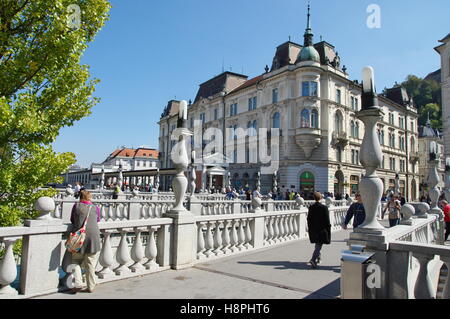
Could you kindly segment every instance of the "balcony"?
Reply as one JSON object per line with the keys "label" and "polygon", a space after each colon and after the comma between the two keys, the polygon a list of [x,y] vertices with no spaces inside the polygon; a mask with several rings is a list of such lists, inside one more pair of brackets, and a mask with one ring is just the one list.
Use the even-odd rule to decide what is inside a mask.
{"label": "balcony", "polygon": [[314,128],[297,128],[295,137],[296,143],[304,152],[306,159],[310,159],[314,150],[319,147],[322,141],[321,136],[321,130]]}
{"label": "balcony", "polygon": [[346,132],[336,132],[336,131],[332,133],[332,140],[331,144],[335,147],[341,146],[340,147],[344,148],[348,145],[349,141],[349,140],[348,136]]}
{"label": "balcony", "polygon": [[409,156],[410,161],[412,164],[416,164],[419,160],[420,159],[419,154],[419,152],[411,152]]}

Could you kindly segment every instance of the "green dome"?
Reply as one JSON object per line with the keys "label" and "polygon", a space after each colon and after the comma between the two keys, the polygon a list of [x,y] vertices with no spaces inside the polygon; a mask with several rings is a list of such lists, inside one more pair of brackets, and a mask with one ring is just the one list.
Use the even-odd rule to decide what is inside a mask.
{"label": "green dome", "polygon": [[320,63],[320,57],[318,51],[312,46],[305,46],[307,47],[303,47],[299,54],[297,61],[298,62],[300,62],[311,61]]}

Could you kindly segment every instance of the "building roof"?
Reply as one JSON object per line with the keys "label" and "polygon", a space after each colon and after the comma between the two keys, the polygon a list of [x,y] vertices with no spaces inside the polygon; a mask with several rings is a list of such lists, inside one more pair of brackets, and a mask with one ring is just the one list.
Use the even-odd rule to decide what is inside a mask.
{"label": "building roof", "polygon": [[127,148],[121,148],[123,149],[118,149],[114,151],[114,152],[110,154],[109,158],[122,157],[134,158],[139,157],[155,158],[157,159],[159,154],[158,150],[147,148],[139,148],[135,149]]}
{"label": "building roof", "polygon": [[439,42],[443,42],[442,43],[450,41],[450,33],[441,40],[439,40]]}
{"label": "building roof", "polygon": [[284,67],[284,66],[294,64],[299,53],[302,48],[302,46],[296,43],[288,41],[277,47],[275,55],[272,63],[271,72]]}
{"label": "building roof", "polygon": [[179,110],[180,101],[176,100],[170,100],[164,110],[162,114],[161,113],[161,118],[165,117],[165,116],[178,114]]}
{"label": "building roof", "polygon": [[243,89],[250,87],[260,81],[263,80],[264,76],[263,75],[259,75],[259,76],[253,78],[247,81],[243,84],[232,91],[229,93],[234,93]]}
{"label": "building roof", "polygon": [[198,102],[201,98],[207,98],[215,95],[221,92],[228,92],[233,90],[247,80],[248,76],[240,74],[226,71],[220,74],[205,82],[201,84],[197,93],[194,103]]}
{"label": "building roof", "polygon": [[403,106],[412,105],[412,101],[404,87],[395,87],[386,90],[386,94],[385,96],[392,101],[398,104]]}

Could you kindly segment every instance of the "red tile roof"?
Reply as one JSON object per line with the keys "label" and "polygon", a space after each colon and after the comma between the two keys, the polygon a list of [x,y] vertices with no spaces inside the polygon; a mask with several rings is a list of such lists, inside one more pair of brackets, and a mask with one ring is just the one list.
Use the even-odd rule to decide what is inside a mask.
{"label": "red tile roof", "polygon": [[263,75],[261,75],[247,81],[243,84],[232,91],[229,93],[233,93],[238,91],[249,87],[255,84],[263,79]]}
{"label": "red tile roof", "polygon": [[118,156],[121,157],[132,157],[130,158],[139,157],[158,158],[159,153],[158,151],[154,149],[142,148],[134,149],[129,148],[125,148],[121,149],[117,149],[109,156],[113,158]]}

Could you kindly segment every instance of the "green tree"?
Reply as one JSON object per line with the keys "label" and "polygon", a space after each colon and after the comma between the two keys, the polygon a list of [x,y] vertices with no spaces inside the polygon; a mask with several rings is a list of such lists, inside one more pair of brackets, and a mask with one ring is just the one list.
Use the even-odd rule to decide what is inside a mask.
{"label": "green tree", "polygon": [[442,119],[441,96],[441,88],[439,83],[433,80],[425,80],[414,75],[409,75],[401,85],[406,89],[409,96],[412,97],[419,112],[419,125],[425,125],[428,117],[428,111],[430,114],[430,121],[432,126],[437,129],[442,129]]}
{"label": "green tree", "polygon": [[422,107],[419,113],[419,122],[427,124],[426,123],[429,115],[431,127],[442,130],[442,111],[441,107],[437,104],[433,103],[429,103]]}
{"label": "green tree", "polygon": [[22,219],[35,217],[31,206],[38,197],[50,194],[36,189],[49,183],[60,182],[59,176],[76,160],[73,153],[56,154],[51,147],[62,127],[71,126],[77,121],[90,114],[90,110],[99,100],[93,97],[95,85],[99,80],[90,78],[88,67],[80,62],[83,53],[107,20],[110,7],[108,0],[0,0],[0,226],[17,225]]}

